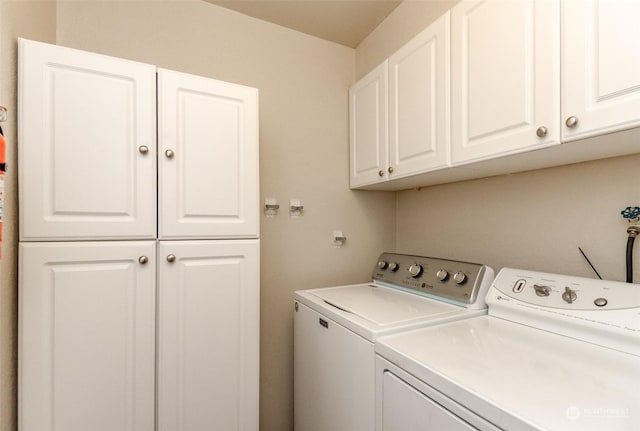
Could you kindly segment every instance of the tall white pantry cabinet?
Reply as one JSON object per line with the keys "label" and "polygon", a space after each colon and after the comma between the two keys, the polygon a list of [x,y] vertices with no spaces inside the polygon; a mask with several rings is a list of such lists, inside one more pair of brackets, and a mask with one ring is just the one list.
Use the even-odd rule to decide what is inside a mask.
{"label": "tall white pantry cabinet", "polygon": [[19,165],[20,201],[19,314],[19,429],[23,431],[199,431],[203,430],[258,431],[259,328],[258,93],[256,89],[162,69],[141,63],[25,40],[19,40]]}

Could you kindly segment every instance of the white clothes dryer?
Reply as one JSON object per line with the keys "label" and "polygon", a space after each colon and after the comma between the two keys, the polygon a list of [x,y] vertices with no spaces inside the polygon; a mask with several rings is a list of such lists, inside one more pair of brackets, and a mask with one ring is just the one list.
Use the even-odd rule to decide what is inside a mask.
{"label": "white clothes dryer", "polygon": [[488,314],[468,319],[381,338],[376,343],[376,431],[505,430],[530,431],[640,431],[640,285],[504,268],[497,276],[487,296]]}
{"label": "white clothes dryer", "polygon": [[375,424],[375,362],[374,341],[379,337],[417,328],[486,314],[484,298],[493,278],[493,270],[485,265],[442,259],[383,252],[374,268],[371,283],[299,291],[295,292],[294,318],[294,422],[296,431],[373,431]]}

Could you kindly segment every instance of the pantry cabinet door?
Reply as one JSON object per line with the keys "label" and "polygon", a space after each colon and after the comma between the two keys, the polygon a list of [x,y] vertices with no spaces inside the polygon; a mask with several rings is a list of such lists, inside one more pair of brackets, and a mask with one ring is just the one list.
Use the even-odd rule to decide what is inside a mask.
{"label": "pantry cabinet door", "polygon": [[387,87],[388,82],[387,61],[385,61],[370,72],[353,86],[349,91],[350,115],[350,187],[355,187],[375,183],[388,178],[388,124]]}
{"label": "pantry cabinet door", "polygon": [[463,0],[451,10],[452,75],[452,164],[463,164],[553,145],[560,142],[559,122],[560,108],[560,6],[557,0],[536,1],[532,0]]}
{"label": "pantry cabinet door", "polygon": [[563,139],[568,141],[640,126],[640,46],[640,2],[636,0],[564,0],[562,12],[563,26],[562,44],[563,62],[563,106],[562,127]]}
{"label": "pantry cabinet door", "polygon": [[155,66],[22,39],[19,43],[19,110],[18,121],[20,201],[20,237],[22,241],[137,238],[154,238],[156,234],[156,143]]}
{"label": "pantry cabinet door", "polygon": [[450,62],[449,53],[450,17],[448,11],[422,32],[389,58],[389,179],[446,167],[449,163],[450,129]]}
{"label": "pantry cabinet door", "polygon": [[159,163],[159,238],[191,238],[258,237],[258,93],[256,89],[191,75],[160,69],[158,73]]}
{"label": "pantry cabinet door", "polygon": [[111,431],[115,430],[154,431],[155,327],[155,242],[142,242],[24,243],[20,244],[19,289],[19,427],[21,431]]}
{"label": "pantry cabinet door", "polygon": [[158,431],[191,431],[214,430],[258,431],[259,315],[258,240],[218,241],[164,241],[159,244],[158,389]]}

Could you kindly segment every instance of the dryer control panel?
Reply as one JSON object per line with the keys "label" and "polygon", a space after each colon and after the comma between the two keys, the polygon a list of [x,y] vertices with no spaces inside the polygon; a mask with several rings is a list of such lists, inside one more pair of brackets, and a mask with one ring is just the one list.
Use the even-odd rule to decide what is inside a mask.
{"label": "dryer control panel", "polygon": [[640,285],[615,281],[589,279],[581,277],[509,268],[503,268],[495,279],[486,299],[490,315],[548,331],[635,354],[640,356]]}
{"label": "dryer control panel", "polygon": [[493,279],[494,272],[490,267],[480,264],[420,256],[391,253],[382,253],[372,272],[373,280],[388,286],[446,300],[450,302],[470,308],[485,308],[485,295]]}

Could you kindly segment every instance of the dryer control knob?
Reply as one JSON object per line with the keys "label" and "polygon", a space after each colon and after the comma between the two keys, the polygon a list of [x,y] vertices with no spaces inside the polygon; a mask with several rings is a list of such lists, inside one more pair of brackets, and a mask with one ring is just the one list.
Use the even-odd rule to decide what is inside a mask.
{"label": "dryer control knob", "polygon": [[442,269],[441,269],[437,271],[436,276],[439,281],[444,281],[448,279],[449,278],[449,274],[446,270]]}
{"label": "dryer control knob", "polygon": [[466,282],[467,278],[467,277],[463,272],[459,271],[454,274],[453,279],[454,280],[456,284],[460,285]]}
{"label": "dryer control knob", "polygon": [[562,295],[562,299],[566,302],[570,304],[574,302],[577,298],[577,296],[576,291],[571,289],[570,287],[566,286],[565,291]]}
{"label": "dryer control knob", "polygon": [[408,271],[410,275],[414,278],[416,278],[420,276],[423,270],[423,268],[420,264],[416,263],[414,263],[409,267]]}
{"label": "dryer control knob", "polygon": [[389,269],[394,272],[398,270],[399,268],[399,264],[396,262],[394,262],[389,264]]}
{"label": "dryer control knob", "polygon": [[381,260],[377,263],[377,267],[380,269],[386,269],[388,265],[387,261]]}
{"label": "dryer control knob", "polygon": [[551,289],[547,286],[542,285],[534,284],[533,288],[534,288],[536,295],[540,297],[545,297],[550,295]]}

